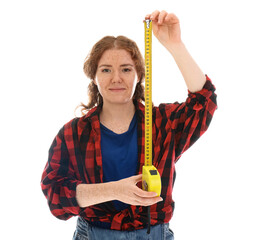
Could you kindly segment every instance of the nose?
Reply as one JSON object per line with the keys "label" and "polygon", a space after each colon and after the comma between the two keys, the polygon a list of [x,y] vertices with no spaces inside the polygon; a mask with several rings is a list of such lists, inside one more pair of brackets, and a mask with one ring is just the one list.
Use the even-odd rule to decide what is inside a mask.
{"label": "nose", "polygon": [[112,77],[112,83],[118,83],[122,82],[121,74],[117,71],[115,71]]}

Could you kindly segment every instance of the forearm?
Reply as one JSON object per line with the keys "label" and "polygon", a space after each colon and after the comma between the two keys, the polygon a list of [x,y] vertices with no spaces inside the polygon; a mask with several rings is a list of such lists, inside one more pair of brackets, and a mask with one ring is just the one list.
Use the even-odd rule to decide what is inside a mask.
{"label": "forearm", "polygon": [[108,183],[88,184],[79,184],[76,189],[76,198],[79,205],[79,206],[83,208],[86,207],[105,202],[115,200],[114,186],[115,182],[108,182]]}
{"label": "forearm", "polygon": [[195,92],[200,91],[203,87],[206,81],[206,77],[205,75],[194,60],[186,48],[184,44],[185,43],[181,43],[173,45],[168,48],[169,51],[172,55],[175,60],[177,65],[180,70],[188,88],[191,92]]}
{"label": "forearm", "polygon": [[141,174],[127,178],[117,181],[105,183],[95,184],[78,184],[76,191],[76,198],[78,203],[80,207],[86,207],[105,202],[109,201],[116,200],[123,202],[127,204],[143,206],[149,206],[163,200],[162,198],[157,196],[156,192],[148,192],[143,190],[137,186],[137,182],[141,182],[142,176]]}

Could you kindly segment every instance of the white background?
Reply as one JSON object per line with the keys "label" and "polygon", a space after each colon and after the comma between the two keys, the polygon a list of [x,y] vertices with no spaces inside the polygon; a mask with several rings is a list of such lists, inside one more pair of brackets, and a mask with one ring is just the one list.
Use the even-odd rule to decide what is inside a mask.
{"label": "white background", "polygon": [[[249,1],[231,0],[224,1],[206,0],[159,1],[155,0],[141,1],[92,1],[88,0],[70,1],[9,0],[0,2],[0,21],[1,31],[0,58],[1,150],[1,239],[36,239],[44,239],[60,240],[71,239],[76,226],[76,217],[66,221],[57,220],[50,212],[40,187],[41,174],[46,163],[49,146],[60,128],[74,117],[74,111],[79,102],[86,102],[88,80],[82,70],[84,60],[94,43],[106,35],[124,35],[136,41],[143,54],[144,52],[144,33],[143,20],[146,14],[157,9],[175,13],[180,19],[183,40],[187,48],[200,67],[212,80],[217,89],[218,108],[208,130],[195,145],[184,154],[177,164],[177,175],[173,197],[177,205],[170,225],[175,234],[175,239],[188,240],[202,239],[215,240],[239,239],[270,240],[270,203],[269,104],[269,65],[270,61],[269,10],[266,0]],[[153,39],[153,100],[156,105],[162,102],[186,101],[187,89],[181,74],[171,56],[156,39]]]}

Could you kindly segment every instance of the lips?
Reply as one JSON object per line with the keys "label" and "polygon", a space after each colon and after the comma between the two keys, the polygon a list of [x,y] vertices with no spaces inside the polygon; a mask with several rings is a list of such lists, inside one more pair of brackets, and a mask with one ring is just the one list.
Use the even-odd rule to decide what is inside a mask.
{"label": "lips", "polygon": [[113,91],[122,91],[126,89],[124,88],[111,88],[108,90]]}

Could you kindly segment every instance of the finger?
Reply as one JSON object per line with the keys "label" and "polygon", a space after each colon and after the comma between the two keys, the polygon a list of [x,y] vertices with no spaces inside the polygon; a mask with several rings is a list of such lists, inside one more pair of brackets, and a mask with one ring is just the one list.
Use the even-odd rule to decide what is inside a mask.
{"label": "finger", "polygon": [[151,15],[150,19],[154,21],[157,21],[157,19],[160,13],[160,11],[156,10],[151,14]]}
{"label": "finger", "polygon": [[145,19],[150,19],[151,15],[152,14],[147,14],[145,17]]}
{"label": "finger", "polygon": [[151,198],[142,198],[137,196],[137,198],[136,196],[134,200],[137,204],[138,205],[145,206],[149,206],[157,203],[161,201],[163,201],[163,199],[159,197]]}
{"label": "finger", "polygon": [[177,16],[173,13],[168,14],[165,18],[164,21],[164,22],[168,24],[174,24],[179,22],[179,20]]}
{"label": "finger", "polygon": [[155,192],[151,192],[145,191],[140,188],[136,186],[136,188],[134,190],[134,194],[135,194],[140,197],[149,198],[158,196],[157,195],[157,193]]}
{"label": "finger", "polygon": [[141,174],[131,177],[135,184],[137,184],[137,183],[142,181],[142,174]]}
{"label": "finger", "polygon": [[162,10],[160,14],[159,15],[158,20],[158,24],[163,24],[165,17],[169,14],[167,12],[163,10],[163,12]]}

